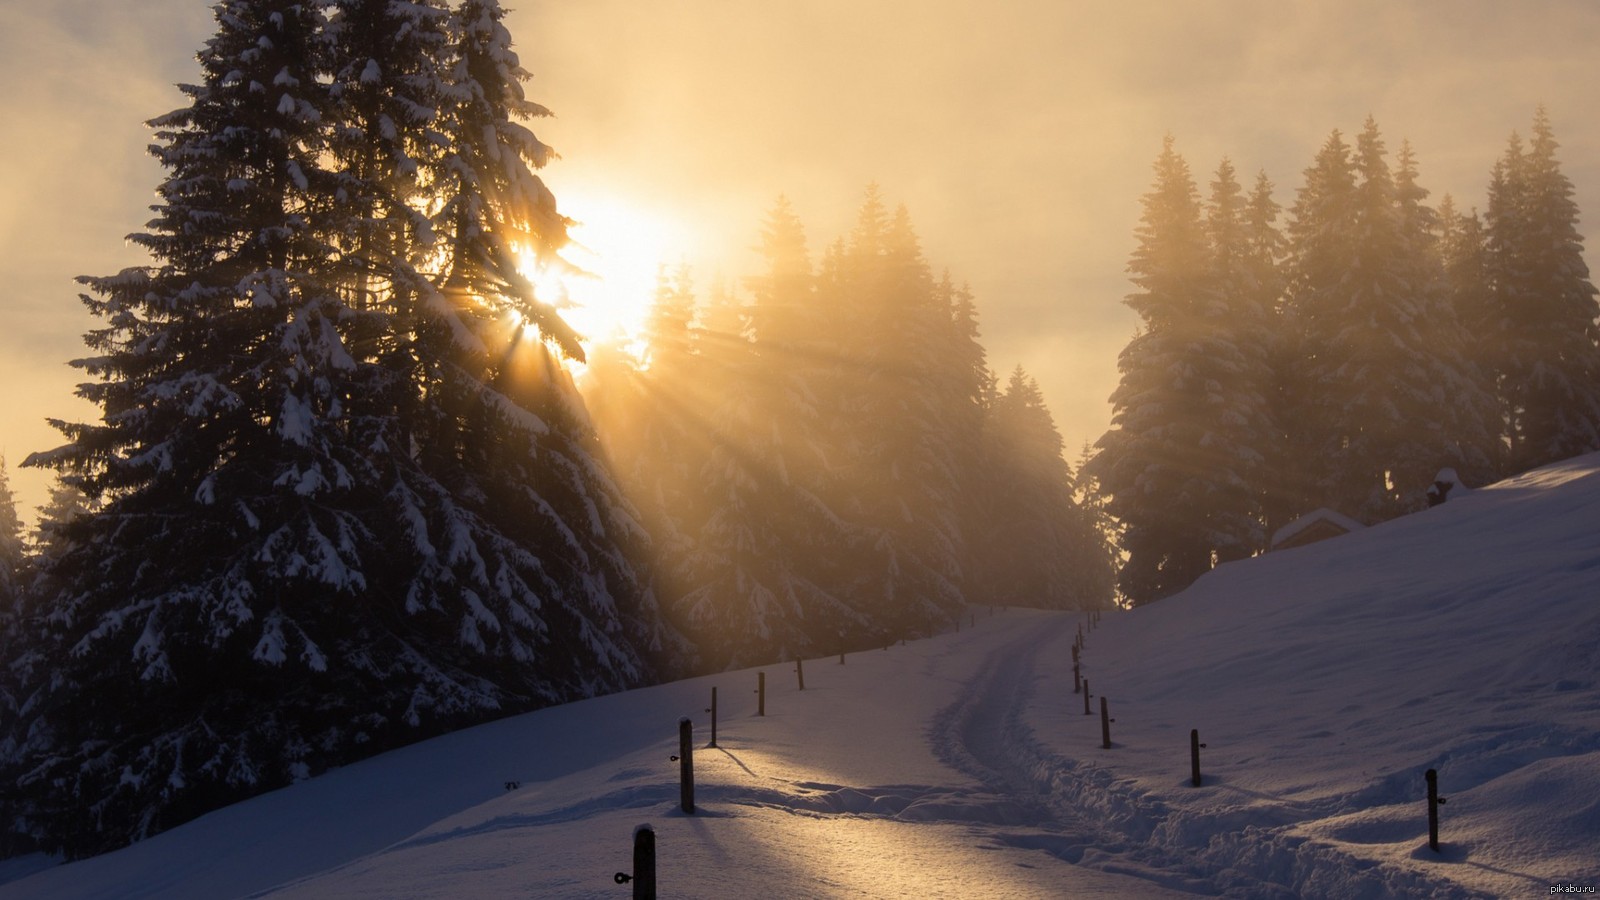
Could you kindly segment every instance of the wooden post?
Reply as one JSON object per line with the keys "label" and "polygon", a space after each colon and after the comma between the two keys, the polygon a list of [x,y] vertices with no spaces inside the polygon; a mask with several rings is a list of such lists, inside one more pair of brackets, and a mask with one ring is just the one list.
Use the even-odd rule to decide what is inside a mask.
{"label": "wooden post", "polygon": [[1108,704],[1107,699],[1103,695],[1100,699],[1100,713],[1102,729],[1103,748],[1110,749],[1111,745],[1110,731],[1109,726],[1112,720],[1108,717]]}
{"label": "wooden post", "polygon": [[1089,680],[1085,677],[1083,681],[1084,715],[1091,715],[1090,702]]}
{"label": "wooden post", "polygon": [[633,857],[633,873],[631,878],[624,873],[617,873],[615,880],[620,884],[632,882],[634,900],[657,900],[655,835],[652,826],[647,823],[637,826],[634,832]]}
{"label": "wooden post", "polygon": [[1071,648],[1072,655],[1075,666],[1080,660],[1080,649],[1075,642]]}
{"label": "wooden post", "polygon": [[798,681],[798,686],[800,691],[804,691],[805,687],[803,669],[803,659],[796,658],[796,669]]}
{"label": "wooden post", "polygon": [[1431,768],[1425,771],[1425,777],[1427,785],[1429,840],[1429,847],[1435,852],[1439,852],[1439,825],[1438,806],[1446,802],[1446,798],[1438,796],[1437,781],[1437,771]]}
{"label": "wooden post", "polygon": [[1207,746],[1199,741],[1198,729],[1191,729],[1191,779],[1193,786],[1198,787],[1202,785],[1202,777],[1200,767],[1200,749]]}
{"label": "wooden post", "polygon": [[1074,693],[1076,694],[1080,692],[1081,686],[1080,664],[1075,661],[1073,666],[1074,676]]}
{"label": "wooden post", "polygon": [[839,658],[839,664],[844,666],[845,662],[845,651],[841,650]]}
{"label": "wooden post", "polygon": [[717,689],[714,685],[711,690],[711,706],[706,710],[710,715],[711,738],[708,747],[717,748],[717,730],[718,708],[718,698]]}
{"label": "wooden post", "polygon": [[765,679],[764,672],[758,672],[758,686],[757,690],[758,698],[758,716],[765,716]]}
{"label": "wooden post", "polygon": [[679,758],[680,770],[680,789],[681,807],[686,814],[695,814],[692,751],[692,724],[690,718],[680,718],[679,728],[680,750]]}

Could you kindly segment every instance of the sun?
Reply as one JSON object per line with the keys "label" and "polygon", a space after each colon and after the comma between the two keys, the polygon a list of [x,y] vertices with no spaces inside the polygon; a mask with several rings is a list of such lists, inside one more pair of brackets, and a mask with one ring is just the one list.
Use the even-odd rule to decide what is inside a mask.
{"label": "sun", "polygon": [[666,219],[644,207],[607,194],[563,191],[562,212],[577,223],[569,231],[570,242],[560,255],[583,273],[559,272],[549,267],[533,267],[533,279],[542,296],[561,307],[561,316],[582,335],[587,346],[609,341],[625,347],[639,341],[653,299],[659,266],[682,252]]}

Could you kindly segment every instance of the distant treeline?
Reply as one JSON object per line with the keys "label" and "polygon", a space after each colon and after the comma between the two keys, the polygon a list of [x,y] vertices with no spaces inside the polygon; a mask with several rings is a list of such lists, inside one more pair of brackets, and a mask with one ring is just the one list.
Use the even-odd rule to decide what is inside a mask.
{"label": "distant treeline", "polygon": [[1391,165],[1377,124],[1369,119],[1352,148],[1335,130],[1305,173],[1285,228],[1264,173],[1247,192],[1224,159],[1204,201],[1170,137],[1158,157],[1129,268],[1137,290],[1126,299],[1143,324],[1121,355],[1113,421],[1087,471],[1100,481],[1121,534],[1120,594],[1137,604],[1179,591],[1216,564],[1265,550],[1271,531],[1314,508],[1327,507],[1371,523],[1419,509],[1438,470],[1452,466],[1466,483],[1481,483],[1600,447],[1600,312],[1582,252],[1572,185],[1561,171],[1549,119],[1541,107],[1526,145],[1516,133],[1491,172],[1486,212],[1462,212],[1449,196],[1430,208],[1412,149],[1403,142]]}

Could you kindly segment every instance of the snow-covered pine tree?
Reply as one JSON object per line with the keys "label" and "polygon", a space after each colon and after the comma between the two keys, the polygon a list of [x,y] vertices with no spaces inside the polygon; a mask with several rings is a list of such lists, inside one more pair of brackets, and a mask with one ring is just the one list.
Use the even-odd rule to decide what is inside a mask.
{"label": "snow-covered pine tree", "polygon": [[[70,443],[34,458],[104,503],[45,572],[25,629],[26,651],[44,660],[20,697],[27,718],[0,769],[20,785],[19,827],[47,847],[79,855],[119,845],[230,801],[458,724],[638,683],[663,635],[626,547],[639,531],[604,467],[571,380],[544,351],[513,354],[495,315],[506,305],[524,310],[563,347],[572,339],[507,263],[516,247],[557,248],[564,236],[548,192],[507,154],[479,174],[517,184],[447,220],[468,225],[434,246],[416,210],[476,195],[402,172],[406,158],[441,169],[461,156],[430,158],[435,118],[460,123],[461,104],[437,114],[402,105],[359,145],[360,90],[373,66],[339,36],[345,22],[369,13],[396,45],[441,24],[436,4],[338,5],[329,26],[320,6],[285,0],[229,0],[217,6],[218,32],[201,54],[202,78],[186,107],[159,119],[157,155],[168,171],[149,232],[134,236],[156,263],[88,283],[87,304],[106,324],[86,339],[99,355],[78,364],[97,379],[80,390],[104,409],[100,424],[59,424]],[[449,88],[491,98],[489,119],[455,145],[482,160],[492,140],[539,157],[531,134],[510,120],[521,92],[507,34],[481,2],[457,33],[487,36],[477,69],[441,58],[376,64],[388,99],[420,104],[448,79],[427,77],[428,64],[454,76]],[[455,303],[444,302],[421,267],[431,260]],[[500,93],[486,92],[467,73],[501,79]],[[423,40],[417,54],[445,46]]]}
{"label": "snow-covered pine tree", "polygon": [[1062,455],[1063,442],[1036,382],[1019,365],[1013,372],[1003,393],[996,399],[988,417],[985,460],[991,515],[986,525],[984,551],[989,589],[995,602],[1040,608],[1093,609],[1110,607],[1115,589],[1116,569],[1104,535],[1096,529],[1092,515],[1075,501],[1072,471]]}
{"label": "snow-covered pine tree", "polygon": [[938,402],[950,429],[946,436],[956,483],[956,516],[962,527],[964,555],[961,565],[963,594],[969,604],[989,603],[986,570],[980,557],[983,531],[987,528],[987,487],[984,469],[984,431],[989,410],[997,394],[995,375],[989,369],[986,351],[981,342],[975,299],[968,284],[954,285],[947,271],[936,288],[936,303],[947,312],[943,349],[939,352]]}
{"label": "snow-covered pine tree", "polygon": [[839,455],[846,461],[853,520],[877,531],[879,610],[900,632],[926,630],[950,620],[961,604],[965,542],[958,517],[962,494],[953,459],[955,396],[940,387],[950,361],[951,315],[947,300],[941,301],[905,208],[889,215],[875,184],[868,189],[837,280],[824,301],[834,313],[834,342],[845,359],[837,383],[845,429]]}
{"label": "snow-covered pine tree", "polygon": [[1229,160],[1220,162],[1205,211],[1205,226],[1210,252],[1209,294],[1201,314],[1203,367],[1208,370],[1207,400],[1214,418],[1211,430],[1201,441],[1198,458],[1205,463],[1213,483],[1206,510],[1210,544],[1218,562],[1248,557],[1265,549],[1264,502],[1272,477],[1269,461],[1282,457],[1281,429],[1274,415],[1276,312],[1279,286],[1274,205],[1265,179],[1258,179],[1254,196],[1246,198]]}
{"label": "snow-covered pine tree", "polygon": [[1113,426],[1097,443],[1101,451],[1090,470],[1109,497],[1108,509],[1121,525],[1127,557],[1118,580],[1121,592],[1134,605],[1179,591],[1210,569],[1216,559],[1249,555],[1262,545],[1259,520],[1263,448],[1272,442],[1267,380],[1266,321],[1257,246],[1266,238],[1247,229],[1240,191],[1228,164],[1220,168],[1210,218],[1203,217],[1200,199],[1188,167],[1168,137],[1155,164],[1156,185],[1144,198],[1138,245],[1128,268],[1139,291],[1126,299],[1142,320],[1141,329],[1120,356],[1122,379],[1113,396]]}
{"label": "snow-covered pine tree", "polygon": [[[20,603],[29,565],[22,528],[4,459],[0,457],[0,761],[7,758],[15,751],[15,725],[18,721],[20,686],[29,666],[21,659],[18,628],[21,617]],[[4,829],[0,827],[0,859],[12,848]],[[7,812],[7,804],[0,802],[0,816]]]}
{"label": "snow-covered pine tree", "polygon": [[716,389],[703,384],[703,360],[699,346],[703,331],[696,323],[696,298],[689,268],[683,264],[674,269],[660,267],[655,295],[641,336],[645,345],[642,358],[635,358],[628,348],[608,343],[594,348],[589,356],[586,396],[601,437],[625,495],[633,502],[649,538],[651,590],[666,611],[673,610],[675,599],[685,593],[682,566],[693,550],[693,539],[707,511],[699,468],[711,445],[705,426]]}
{"label": "snow-covered pine tree", "polygon": [[1534,117],[1532,138],[1526,150],[1515,133],[1492,176],[1486,220],[1490,272],[1496,311],[1490,339],[1509,446],[1509,467],[1514,473],[1600,447],[1600,332],[1596,292],[1583,256],[1573,186],[1561,169],[1556,153],[1559,147],[1546,111],[1541,106]]}
{"label": "snow-covered pine tree", "polygon": [[[325,277],[326,235],[311,224],[327,104],[319,9],[303,3],[233,1],[217,5],[218,32],[201,53],[202,82],[184,89],[190,105],[154,121],[157,157],[168,170],[149,231],[131,238],[151,252],[156,264],[84,281],[94,293],[83,300],[105,325],[85,338],[95,356],[75,363],[96,379],[79,390],[104,410],[100,424],[56,423],[70,443],[28,461],[62,470],[65,481],[107,504],[84,526],[82,539],[43,573],[54,590],[30,603],[29,649],[50,661],[27,686],[25,737],[3,774],[18,781],[26,822],[49,847],[75,854],[98,852],[303,773],[311,739],[327,738],[334,708],[322,622],[365,585],[359,558],[373,537],[355,514],[365,454],[342,434],[343,404],[359,385],[347,342],[377,335],[381,320],[346,309]],[[304,716],[285,717],[255,701],[275,695],[301,706]]]}
{"label": "snow-covered pine tree", "polygon": [[714,667],[765,662],[818,651],[829,652],[882,639],[872,611],[858,607],[852,563],[867,540],[861,528],[847,523],[829,507],[826,486],[837,477],[828,460],[828,432],[822,419],[835,359],[819,340],[825,325],[819,310],[803,230],[787,201],[781,199],[764,224],[761,247],[765,262],[763,274],[749,280],[755,302],[736,310],[725,301],[710,304],[699,360],[701,383],[713,386],[709,430],[712,440],[698,467],[704,513],[682,570],[684,593],[673,601],[673,616],[700,644],[707,663]]}
{"label": "snow-covered pine tree", "polygon": [[1440,299],[1438,268],[1411,163],[1400,187],[1388,166],[1384,144],[1375,122],[1368,118],[1352,158],[1336,131],[1310,170],[1297,203],[1293,228],[1294,272],[1287,310],[1300,342],[1296,421],[1290,431],[1301,440],[1297,460],[1314,469],[1307,509],[1327,505],[1368,521],[1382,520],[1417,507],[1434,473],[1444,466],[1482,472],[1488,464],[1479,450],[1486,442],[1469,434],[1475,417],[1468,411],[1482,408],[1481,392],[1465,356],[1465,337],[1450,306]]}
{"label": "snow-covered pine tree", "polygon": [[1272,434],[1260,448],[1265,460],[1254,487],[1260,499],[1264,536],[1269,539],[1273,532],[1296,516],[1303,491],[1299,486],[1300,469],[1293,461],[1293,446],[1286,433],[1286,424],[1291,421],[1289,375],[1297,359],[1298,343],[1282,312],[1287,279],[1285,264],[1289,254],[1288,241],[1278,224],[1282,208],[1273,195],[1275,187],[1265,172],[1259,172],[1248,199],[1244,215],[1246,239],[1242,258],[1248,283],[1254,284],[1254,304],[1268,313],[1268,330],[1265,343],[1269,379],[1264,388],[1266,420],[1274,425]]}
{"label": "snow-covered pine tree", "polygon": [[1394,181],[1401,236],[1422,312],[1417,328],[1428,351],[1423,375],[1428,387],[1408,439],[1396,452],[1391,475],[1405,493],[1400,502],[1401,510],[1419,509],[1426,500],[1421,495],[1441,468],[1452,467],[1470,483],[1483,484],[1495,479],[1500,451],[1498,408],[1489,371],[1477,361],[1477,337],[1467,324],[1445,267],[1444,249],[1440,243],[1441,213],[1426,206],[1427,190],[1420,186],[1417,157],[1409,142],[1403,140],[1397,153]]}
{"label": "snow-covered pine tree", "polygon": [[4,623],[15,616],[18,606],[19,594],[25,581],[28,558],[21,520],[16,508],[15,497],[10,485],[10,479],[4,458],[0,456],[0,635],[5,634]]}
{"label": "snow-covered pine tree", "polygon": [[1495,379],[1497,363],[1494,353],[1498,320],[1483,224],[1475,209],[1463,214],[1458,210],[1452,197],[1446,195],[1441,201],[1436,215],[1437,243],[1441,272],[1443,301],[1452,307],[1465,336],[1467,362],[1473,366],[1488,404],[1476,411],[1480,419],[1475,430],[1489,439],[1489,446],[1482,448],[1490,469],[1477,476],[1484,482],[1508,474],[1504,439],[1505,424]]}

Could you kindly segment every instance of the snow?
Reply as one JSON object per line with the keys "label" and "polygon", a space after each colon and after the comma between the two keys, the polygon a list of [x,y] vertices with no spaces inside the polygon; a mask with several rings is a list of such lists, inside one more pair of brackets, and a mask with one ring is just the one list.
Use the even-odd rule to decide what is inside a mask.
{"label": "snow", "polygon": [[1283,526],[1272,535],[1271,546],[1276,547],[1315,524],[1325,521],[1336,525],[1348,532],[1354,532],[1366,528],[1364,524],[1334,510],[1323,507],[1306,514]]}
{"label": "snow", "polygon": [[[959,632],[806,663],[803,693],[790,663],[766,666],[766,717],[756,717],[753,670],[702,677],[520,715],[388,753],[219,811],[116,853],[28,874],[41,858],[0,862],[0,897],[627,897],[611,875],[631,869],[631,834],[642,821],[655,828],[662,897],[1410,897],[1543,896],[1559,885],[1600,885],[1600,684],[1593,666],[1600,649],[1600,544],[1600,454],[1548,467],[1342,538],[1224,565],[1178,596],[1129,612],[1110,613],[1086,634],[1083,671],[1110,706],[1112,749],[1102,749],[1100,723],[1073,691],[1071,648],[1082,614],[977,609]],[[694,720],[696,815],[678,810],[677,720]],[[1423,770],[1439,771],[1442,850],[1428,849]],[[1189,729],[1200,730],[1203,786],[1189,784]],[[719,688],[718,748],[707,748],[710,688]]]}

